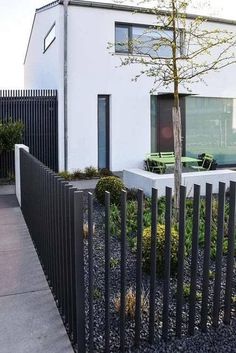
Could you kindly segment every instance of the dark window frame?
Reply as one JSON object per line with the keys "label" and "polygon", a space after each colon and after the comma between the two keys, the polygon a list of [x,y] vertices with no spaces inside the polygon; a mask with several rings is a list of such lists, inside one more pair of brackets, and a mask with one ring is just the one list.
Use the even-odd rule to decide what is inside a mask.
{"label": "dark window frame", "polygon": [[[132,29],[135,27],[139,28],[143,28],[150,29],[150,30],[155,29],[155,26],[143,24],[136,23],[122,22],[115,22],[115,42],[114,40],[115,46],[115,53],[118,54],[134,55],[147,56],[147,54],[141,54],[134,52],[132,47],[133,33]],[[117,50],[116,47],[116,28],[119,27],[123,27],[128,29],[128,50]],[[184,31],[183,29],[179,29],[180,35],[180,56],[184,55]],[[163,27],[162,30],[167,31],[171,31],[173,30],[172,26],[167,28]]]}
{"label": "dark window frame", "polygon": [[45,53],[55,40],[56,38],[56,32],[54,37],[50,42],[50,43],[46,45],[46,41],[50,33],[51,33],[54,27],[56,30],[56,22],[54,22],[53,25],[52,25],[47,33],[44,38],[44,49],[43,53]]}
{"label": "dark window frame", "polygon": [[106,123],[105,121],[106,127],[106,157],[105,155],[106,162],[106,166],[105,168],[110,170],[110,95],[104,94],[98,94],[97,97],[97,118],[98,144],[98,169],[100,168],[99,165],[99,98],[105,98],[106,100]]}

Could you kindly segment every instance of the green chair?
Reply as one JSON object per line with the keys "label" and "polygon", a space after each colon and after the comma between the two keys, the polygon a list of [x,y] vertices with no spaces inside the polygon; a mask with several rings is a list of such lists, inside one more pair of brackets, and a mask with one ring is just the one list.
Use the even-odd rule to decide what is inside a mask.
{"label": "green chair", "polygon": [[190,168],[200,171],[206,171],[210,170],[212,164],[214,159],[213,155],[209,154],[205,154],[204,158],[203,156],[202,164],[197,166],[193,166]]}
{"label": "green chair", "polygon": [[165,172],[166,167],[164,163],[159,162],[151,160],[147,158],[144,162],[144,169],[151,172],[160,174],[164,174]]}
{"label": "green chair", "polygon": [[[160,152],[160,157],[164,159],[163,160],[166,158],[174,158],[175,156],[174,152]],[[172,167],[176,164],[174,162],[172,163],[168,163],[168,167]]]}
{"label": "green chair", "polygon": [[165,158],[166,156],[166,158],[171,157],[175,157],[175,156],[174,152],[160,152],[160,156],[161,158]]}

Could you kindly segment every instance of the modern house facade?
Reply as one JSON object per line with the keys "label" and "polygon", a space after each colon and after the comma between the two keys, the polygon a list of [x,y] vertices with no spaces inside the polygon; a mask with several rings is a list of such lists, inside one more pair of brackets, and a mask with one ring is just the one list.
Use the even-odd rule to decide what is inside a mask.
{"label": "modern house facade", "polygon": [[[108,168],[115,171],[131,168],[142,167],[145,155],[150,152],[173,150],[173,134],[171,118],[172,91],[161,87],[155,94],[150,94],[153,84],[152,78],[142,77],[136,82],[131,81],[141,70],[141,65],[132,65],[120,67],[120,59],[128,54],[127,49],[116,46],[108,47],[108,43],[114,43],[125,36],[134,35],[145,27],[154,24],[156,17],[140,9],[134,13],[135,8],[123,5],[72,0],[68,2],[56,1],[36,11],[25,59],[25,89],[58,89],[59,139],[59,169],[74,170],[92,165],[101,168]],[[193,84],[191,88],[192,95],[182,88],[181,102],[183,123],[183,149],[185,154],[194,156],[203,152],[213,153],[219,165],[236,164],[236,64],[223,69],[218,73],[212,72],[207,76],[206,85],[201,82]],[[211,18],[206,23],[207,28],[222,28],[236,33],[236,22]]]}

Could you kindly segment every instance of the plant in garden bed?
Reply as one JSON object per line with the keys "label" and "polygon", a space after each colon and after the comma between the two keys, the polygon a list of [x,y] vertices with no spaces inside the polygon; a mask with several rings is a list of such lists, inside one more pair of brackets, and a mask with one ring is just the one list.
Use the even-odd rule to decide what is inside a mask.
{"label": "plant in garden bed", "polygon": [[[165,253],[164,249],[165,245],[165,225],[161,224],[157,224],[157,238],[156,256],[157,254],[156,261],[156,268],[157,274],[162,278],[164,274],[164,259]],[[144,229],[143,234],[143,268],[145,272],[150,272],[151,262],[151,227],[149,227]],[[178,233],[174,227],[172,227],[171,232],[171,274],[174,275],[177,273],[178,259],[178,245],[179,237]]]}
{"label": "plant in garden bed", "polygon": [[[133,200],[127,202],[127,232],[128,242],[131,250],[136,250],[137,219],[137,201]],[[151,198],[145,198],[143,208],[144,241],[144,268],[147,270],[149,265],[149,261],[145,260],[145,256],[150,252],[150,246],[149,237],[151,230],[144,229],[151,226]],[[186,216],[185,239],[185,249],[186,255],[190,255],[192,240],[193,216],[193,199],[186,199]],[[217,227],[218,219],[218,199],[213,196],[212,203],[212,213],[211,236],[211,258],[214,259],[216,255]],[[120,213],[120,208],[116,205],[111,205],[111,234],[118,236],[120,236],[120,226],[121,222]],[[205,199],[201,198],[200,203],[199,234],[199,246],[204,248],[205,234]],[[163,197],[158,200],[158,226],[161,230],[161,234],[163,235],[165,219],[165,197]],[[227,236],[228,232],[229,206],[228,202],[226,202],[225,207],[224,229],[223,248],[223,254],[227,254],[228,240]],[[175,223],[172,226],[172,243],[174,238],[175,249],[177,249],[178,239],[177,241],[178,227]],[[171,255],[175,257],[175,253]],[[173,274],[176,271],[172,271]],[[146,240],[147,244],[145,244]]]}
{"label": "plant in garden bed", "polygon": [[72,180],[72,177],[71,173],[70,173],[67,171],[62,171],[58,173],[58,175],[66,180]]}
{"label": "plant in garden bed", "polygon": [[76,170],[72,173],[72,179],[83,179],[85,178],[85,174],[82,170],[78,169]]}
{"label": "plant in garden bed", "polygon": [[121,191],[125,189],[125,187],[122,181],[118,177],[112,176],[107,176],[109,177],[104,177],[99,180],[97,184],[95,189],[95,193],[96,197],[99,202],[99,203],[104,204],[105,202],[105,191],[106,191],[110,192],[111,202],[111,204],[116,204],[117,206],[120,202],[120,199]]}
{"label": "plant in garden bed", "polygon": [[92,166],[88,166],[90,167],[86,167],[84,170],[84,173],[85,177],[90,178],[98,177],[98,172],[96,168]]}
{"label": "plant in garden bed", "polygon": [[98,170],[98,172],[99,176],[103,177],[108,176],[113,176],[113,174],[109,169],[105,168],[102,168]]}
{"label": "plant in garden bed", "polygon": [[[190,296],[190,292],[191,288],[189,283],[184,283],[183,286],[183,297],[187,300],[188,300]],[[196,291],[196,300],[199,301],[202,299],[202,293],[200,291]]]}
{"label": "plant in garden bed", "polygon": [[[128,289],[125,296],[125,315],[131,319],[134,319],[135,315],[136,301],[136,293],[135,291],[132,287]],[[148,299],[144,292],[142,292],[141,297],[141,311],[143,314],[148,312],[149,305],[148,304]],[[114,299],[114,304],[115,310],[118,314],[120,311],[121,302],[120,299],[120,295],[115,298]]]}

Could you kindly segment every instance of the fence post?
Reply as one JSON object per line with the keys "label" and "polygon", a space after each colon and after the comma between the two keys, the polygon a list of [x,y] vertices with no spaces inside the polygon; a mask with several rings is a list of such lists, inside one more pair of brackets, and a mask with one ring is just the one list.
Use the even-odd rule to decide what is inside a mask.
{"label": "fence post", "polygon": [[157,189],[152,188],[152,203],[151,210],[152,214],[151,235],[151,257],[150,282],[149,313],[149,343],[152,344],[154,343],[155,327],[155,305],[156,285],[156,263],[157,253],[156,255],[157,247],[157,227],[158,217],[157,215],[158,211],[158,207],[157,203],[158,199],[158,193]]}
{"label": "fence post", "polygon": [[21,162],[20,157],[20,150],[23,149],[27,152],[29,152],[29,147],[26,146],[22,144],[16,144],[15,147],[15,178],[16,192],[16,196],[20,206],[21,206],[21,179],[20,166]]}
{"label": "fence post", "polygon": [[74,194],[74,221],[75,243],[75,266],[76,288],[76,305],[77,311],[76,315],[77,319],[77,349],[78,353],[86,353],[85,328],[85,294],[84,271],[84,250],[83,227],[83,191],[76,191]]}
{"label": "fence post", "polygon": [[205,212],[205,233],[204,254],[203,265],[202,288],[202,297],[201,316],[201,320],[200,325],[203,332],[206,332],[207,328],[208,310],[209,283],[209,273],[210,261],[211,239],[211,235],[212,213],[212,184],[207,183],[206,186]]}
{"label": "fence post", "polygon": [[123,190],[121,196],[121,284],[120,307],[120,349],[122,353],[125,352],[125,316],[126,294],[126,266],[127,246],[127,238],[126,240],[127,235],[126,234],[127,230],[126,226],[127,218],[127,192]]}
{"label": "fence post", "polygon": [[213,326],[216,327],[218,326],[220,309],[220,296],[221,288],[222,268],[221,270],[222,264],[223,247],[224,227],[225,204],[225,183],[219,183],[218,207],[218,213],[217,217],[218,221],[217,226],[217,245],[216,252],[215,275],[214,292],[213,305]]}
{"label": "fence post", "polygon": [[143,225],[143,190],[139,189],[138,192],[138,202],[137,225],[137,245],[136,268],[136,294],[135,317],[135,346],[139,348],[140,342],[141,319],[141,304],[142,282],[142,247]]}
{"label": "fence post", "polygon": [[185,232],[186,204],[186,187],[181,185],[180,190],[180,200],[179,223],[179,237],[178,256],[178,260],[177,283],[177,287],[176,310],[176,335],[179,339],[181,337],[182,327],[182,320],[183,298],[183,294],[184,272],[184,256],[185,256],[184,252],[185,248]]}
{"label": "fence post", "polygon": [[231,181],[230,184],[230,205],[229,209],[230,209],[229,219],[228,242],[227,266],[226,273],[225,299],[224,318],[223,320],[225,324],[230,324],[231,314],[231,306],[233,281],[234,259],[235,236],[235,224],[236,202],[236,182]]}
{"label": "fence post", "polygon": [[171,225],[172,215],[172,189],[166,186],[166,200],[165,223],[165,234],[164,257],[164,272],[163,295],[163,311],[162,315],[163,319],[162,333],[162,337],[166,342],[168,338],[169,322],[169,301],[170,283],[171,261],[171,229],[172,223]]}
{"label": "fence post", "polygon": [[191,275],[190,286],[189,309],[189,322],[188,331],[190,335],[193,335],[195,330],[196,303],[197,280],[197,268],[198,252],[199,230],[199,222],[200,212],[199,208],[200,204],[200,186],[195,184],[194,187],[193,211],[193,222],[192,239],[192,243],[191,266]]}

